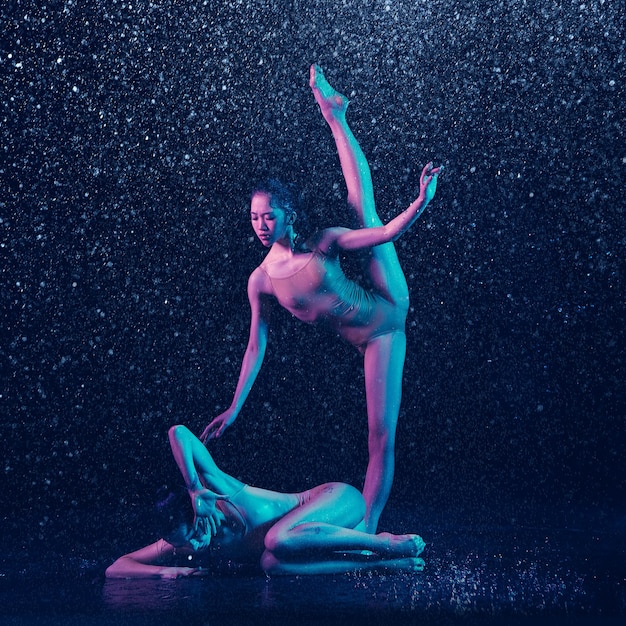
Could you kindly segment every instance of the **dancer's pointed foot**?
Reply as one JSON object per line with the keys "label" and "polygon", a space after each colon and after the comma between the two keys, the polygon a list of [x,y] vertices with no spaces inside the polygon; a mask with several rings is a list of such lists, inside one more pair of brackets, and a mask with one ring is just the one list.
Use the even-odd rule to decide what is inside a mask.
{"label": "dancer's pointed foot", "polygon": [[329,115],[336,117],[339,115],[344,115],[349,103],[348,99],[343,95],[336,91],[327,81],[320,66],[313,64],[310,69],[310,86],[313,92],[315,98],[325,118]]}

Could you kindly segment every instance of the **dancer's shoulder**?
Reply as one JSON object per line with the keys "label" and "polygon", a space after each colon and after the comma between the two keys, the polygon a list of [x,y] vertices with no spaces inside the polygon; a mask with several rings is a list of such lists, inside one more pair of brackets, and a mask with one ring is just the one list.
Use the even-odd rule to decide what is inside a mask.
{"label": "dancer's shoulder", "polygon": [[250,275],[248,281],[248,293],[263,294],[272,294],[273,292],[270,276],[261,263]]}
{"label": "dancer's shoulder", "polygon": [[337,241],[342,234],[350,230],[350,229],[342,227],[330,227],[318,232],[314,237],[309,240],[309,245],[311,250],[319,252],[326,256],[336,256],[338,253]]}

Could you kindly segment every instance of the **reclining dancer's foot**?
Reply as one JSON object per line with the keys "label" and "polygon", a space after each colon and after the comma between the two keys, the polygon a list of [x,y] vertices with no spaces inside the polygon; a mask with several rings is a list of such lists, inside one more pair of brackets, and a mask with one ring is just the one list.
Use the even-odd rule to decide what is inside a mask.
{"label": "reclining dancer's foot", "polygon": [[312,65],[310,69],[310,87],[325,119],[330,122],[330,118],[340,118],[345,116],[349,101],[346,97],[335,90],[328,82],[324,76],[322,69],[317,65]]}
{"label": "reclining dancer's foot", "polygon": [[426,545],[422,538],[418,535],[413,534],[401,535],[395,535],[388,533],[380,533],[378,536],[387,540],[387,547],[381,551],[381,554],[385,554],[391,557],[418,557],[423,551]]}

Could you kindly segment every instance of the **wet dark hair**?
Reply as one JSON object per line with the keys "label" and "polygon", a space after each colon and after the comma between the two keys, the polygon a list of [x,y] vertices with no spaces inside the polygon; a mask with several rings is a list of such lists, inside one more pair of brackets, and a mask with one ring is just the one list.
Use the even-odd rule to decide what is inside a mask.
{"label": "wet dark hair", "polygon": [[295,184],[291,183],[284,183],[280,180],[276,178],[267,178],[253,187],[250,198],[259,193],[263,193],[270,196],[270,205],[274,208],[281,209],[285,212],[287,216],[295,212],[297,215],[297,225],[298,231],[305,231],[305,234],[309,229],[309,225],[306,212],[304,209],[304,194],[299,191]]}
{"label": "wet dark hair", "polygon": [[172,489],[165,487],[157,494],[157,501],[155,506],[156,514],[156,521],[160,536],[173,545],[178,546],[186,544],[193,527],[193,513],[186,490],[181,487],[176,487]]}
{"label": "wet dark hair", "polygon": [[297,211],[298,195],[294,184],[286,184],[275,178],[268,178],[255,186],[252,191],[251,198],[258,193],[264,193],[269,195],[271,200],[271,207],[281,209],[288,215]]}

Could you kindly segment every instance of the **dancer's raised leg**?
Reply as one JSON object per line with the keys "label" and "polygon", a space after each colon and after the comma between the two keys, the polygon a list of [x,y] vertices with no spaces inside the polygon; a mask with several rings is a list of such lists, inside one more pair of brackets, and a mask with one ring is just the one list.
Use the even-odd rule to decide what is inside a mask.
{"label": "dancer's raised leg", "polygon": [[[363,151],[346,121],[348,99],[333,88],[328,82],[319,66],[313,64],[310,71],[310,85],[323,116],[332,132],[348,192],[348,202],[354,211],[359,225],[366,228],[380,226],[382,223],[376,211],[372,179],[369,165]],[[366,271],[374,289],[391,302],[408,310],[408,288],[393,242],[373,247]]]}

